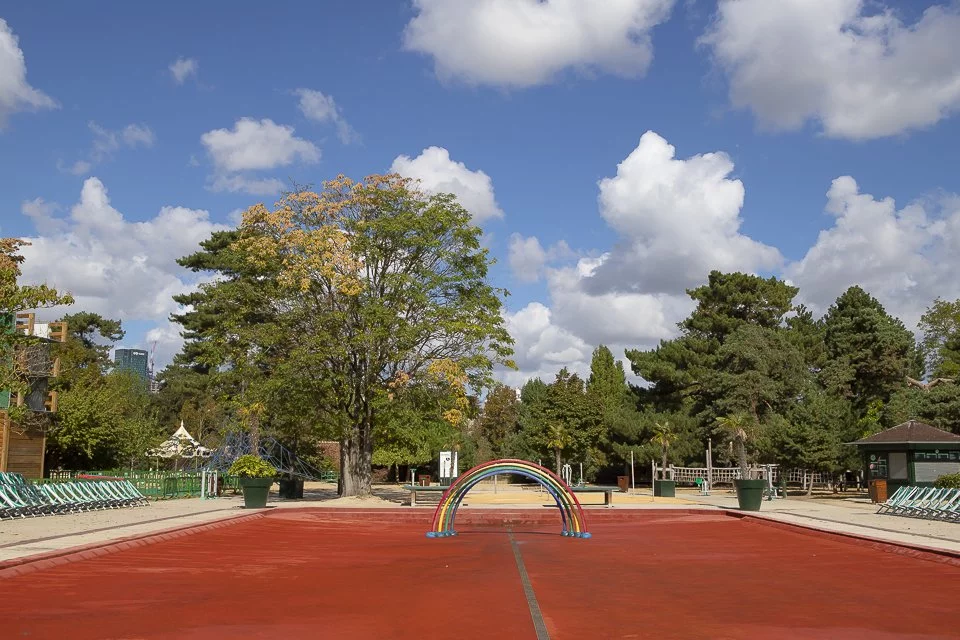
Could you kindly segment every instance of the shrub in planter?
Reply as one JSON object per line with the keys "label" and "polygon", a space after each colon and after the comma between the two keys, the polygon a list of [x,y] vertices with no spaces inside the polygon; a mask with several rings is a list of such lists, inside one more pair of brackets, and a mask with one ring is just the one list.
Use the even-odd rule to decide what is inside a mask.
{"label": "shrub in planter", "polygon": [[734,481],[737,494],[739,509],[749,511],[757,511],[761,508],[765,480],[750,478],[746,449],[746,442],[753,424],[751,418],[742,414],[735,415],[719,418],[717,423],[731,436],[741,472],[741,478]]}
{"label": "shrub in planter", "polygon": [[262,508],[266,506],[268,492],[273,483],[277,470],[267,462],[255,455],[240,456],[231,466],[228,473],[239,478],[241,487],[244,495],[245,508]]}
{"label": "shrub in planter", "polygon": [[960,473],[955,473],[951,474],[947,474],[939,476],[933,485],[937,488],[960,489]]}
{"label": "shrub in planter", "polygon": [[653,442],[660,447],[662,459],[661,471],[662,477],[659,479],[654,479],[654,496],[667,497],[675,497],[675,482],[671,479],[667,479],[667,470],[668,454],[670,446],[677,438],[677,434],[673,429],[669,421],[655,422]]}

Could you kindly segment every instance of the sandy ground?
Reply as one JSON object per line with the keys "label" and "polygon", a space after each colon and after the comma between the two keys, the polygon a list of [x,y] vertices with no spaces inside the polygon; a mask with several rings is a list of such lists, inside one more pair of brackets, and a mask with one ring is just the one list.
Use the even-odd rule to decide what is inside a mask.
{"label": "sandy ground", "polygon": [[[149,506],[143,507],[0,521],[0,561],[179,527],[210,522],[244,513],[242,497],[229,495],[203,501],[196,498],[152,502]],[[960,552],[960,523],[936,521],[876,514],[876,507],[863,497],[824,496],[819,498],[793,497],[783,500],[765,501],[758,515],[789,523],[800,524],[867,537],[951,550]],[[274,489],[267,506],[280,509],[309,507],[378,509],[409,505],[409,493],[394,485],[377,485],[372,496],[364,498],[337,498],[336,485],[328,483],[305,483],[304,500],[281,500]],[[701,496],[697,491],[681,491],[676,498],[654,498],[648,489],[639,489],[626,494],[614,493],[614,509],[736,508],[736,496],[730,491],[715,491],[709,496]],[[505,507],[543,508],[553,503],[546,494],[533,488],[519,489],[516,485],[504,487],[496,491],[490,486],[477,487],[468,496],[464,506],[482,509]],[[603,494],[577,494],[586,508],[602,509]],[[418,498],[417,511],[431,512],[439,498],[439,493]]]}

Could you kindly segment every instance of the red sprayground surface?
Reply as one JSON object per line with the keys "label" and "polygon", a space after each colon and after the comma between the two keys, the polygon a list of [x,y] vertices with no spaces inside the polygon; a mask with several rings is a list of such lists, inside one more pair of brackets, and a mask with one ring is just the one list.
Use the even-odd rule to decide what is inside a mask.
{"label": "red sprayground surface", "polygon": [[518,549],[550,639],[647,638],[960,638],[955,602],[960,589],[960,566],[877,549],[850,539],[776,527],[715,512],[591,510],[588,515],[594,538],[585,540],[560,537],[556,511],[499,512],[464,510],[458,518],[459,537],[426,539],[431,514],[415,510],[366,512],[306,510],[275,510],[260,518],[245,518],[228,525],[125,548],[0,579],[0,638],[167,638],[212,640],[222,638],[422,639],[427,638],[537,638],[513,548]]}

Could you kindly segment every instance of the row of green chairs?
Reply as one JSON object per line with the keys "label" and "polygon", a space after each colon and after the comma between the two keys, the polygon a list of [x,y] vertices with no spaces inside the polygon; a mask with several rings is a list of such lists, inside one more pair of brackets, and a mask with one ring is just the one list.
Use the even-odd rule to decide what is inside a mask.
{"label": "row of green chairs", "polygon": [[82,480],[36,484],[28,482],[21,474],[0,472],[0,519],[9,518],[32,517],[104,509],[112,509],[139,506],[148,504],[147,499],[127,480]]}
{"label": "row of green chairs", "polygon": [[877,513],[936,519],[960,522],[960,489],[925,487],[901,486],[886,501],[880,505]]}

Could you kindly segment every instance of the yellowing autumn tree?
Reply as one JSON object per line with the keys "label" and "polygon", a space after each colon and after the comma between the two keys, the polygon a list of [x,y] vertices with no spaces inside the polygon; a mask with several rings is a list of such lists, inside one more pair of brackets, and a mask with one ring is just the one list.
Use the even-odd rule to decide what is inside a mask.
{"label": "yellowing autumn tree", "polygon": [[[269,327],[223,326],[222,331],[256,333],[263,345],[283,345],[284,370],[306,382],[326,422],[338,429],[342,451],[341,496],[369,494],[374,434],[381,409],[399,391],[396,380],[443,379],[449,384],[454,398],[464,397],[464,387],[478,388],[490,383],[492,367],[497,362],[509,364],[512,340],[504,327],[501,312],[503,292],[487,282],[491,259],[480,243],[481,230],[471,223],[470,215],[451,194],[426,194],[412,181],[397,175],[374,175],[357,182],[341,176],[324,184],[321,191],[299,190],[284,196],[271,210],[260,204],[246,210],[233,250],[262,276],[275,319]],[[444,411],[444,419],[454,424],[462,418],[462,401],[456,401]],[[252,345],[261,355],[272,347]]]}

